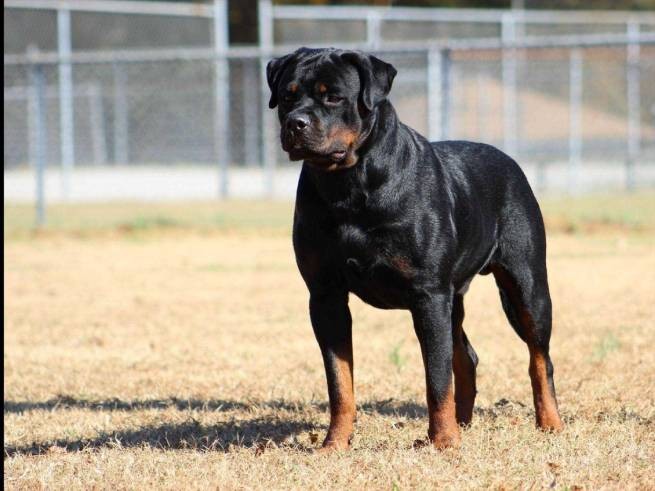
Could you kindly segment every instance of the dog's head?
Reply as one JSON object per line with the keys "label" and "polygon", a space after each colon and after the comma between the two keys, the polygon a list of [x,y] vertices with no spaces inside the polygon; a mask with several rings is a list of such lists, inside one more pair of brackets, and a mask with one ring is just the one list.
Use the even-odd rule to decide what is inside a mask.
{"label": "dog's head", "polygon": [[386,99],[396,73],[393,66],[373,56],[361,52],[330,49],[315,49],[301,48],[293,53],[270,61],[267,67],[267,78],[271,93],[269,108],[277,107],[281,126],[281,143],[291,160],[304,160],[314,167],[329,171],[354,166],[358,161],[357,150],[366,138],[368,129],[367,122],[379,103]]}

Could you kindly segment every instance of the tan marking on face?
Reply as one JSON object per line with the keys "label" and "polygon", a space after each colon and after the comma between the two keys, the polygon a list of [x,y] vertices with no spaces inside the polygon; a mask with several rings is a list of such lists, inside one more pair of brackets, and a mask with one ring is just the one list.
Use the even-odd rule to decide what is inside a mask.
{"label": "tan marking on face", "polygon": [[298,89],[299,88],[297,83],[291,83],[288,88],[288,90],[292,93],[296,93]]}
{"label": "tan marking on face", "polygon": [[358,158],[355,152],[358,143],[359,133],[347,127],[336,125],[330,128],[322,146],[321,151],[326,152],[339,148],[346,150],[346,155],[342,161],[321,168],[325,171],[333,171],[348,168],[353,166],[357,163]]}
{"label": "tan marking on face", "polygon": [[323,83],[318,83],[317,88],[319,93],[322,94],[326,93],[328,89],[326,85]]}
{"label": "tan marking on face", "polygon": [[340,126],[333,126],[330,130],[326,138],[326,147],[332,147],[336,145],[334,144],[340,143],[347,147],[351,147],[357,140],[359,135],[358,132],[346,127]]}
{"label": "tan marking on face", "polygon": [[[334,171],[351,167],[355,165],[358,161],[358,157],[356,151],[360,143],[360,132],[342,124],[338,123],[326,129],[326,135],[323,139],[323,144],[316,150],[325,153],[331,152],[337,150],[345,150],[347,155],[339,162],[335,162],[328,165],[320,165],[322,171]],[[318,128],[321,128],[319,121]]]}

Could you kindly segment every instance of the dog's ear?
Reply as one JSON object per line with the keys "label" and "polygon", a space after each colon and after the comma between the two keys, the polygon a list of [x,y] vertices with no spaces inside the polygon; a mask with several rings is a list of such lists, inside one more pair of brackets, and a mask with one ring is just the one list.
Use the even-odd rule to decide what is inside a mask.
{"label": "dog's ear", "polygon": [[271,92],[271,96],[269,102],[269,108],[275,108],[278,103],[277,95],[279,83],[284,70],[288,67],[289,63],[294,59],[296,53],[292,53],[278,58],[275,58],[268,62],[266,69],[267,81]]}
{"label": "dog's ear", "polygon": [[367,110],[372,111],[373,107],[386,98],[391,89],[393,81],[398,71],[392,65],[381,60],[374,56],[355,51],[350,51],[342,54],[342,59],[352,64],[358,71],[361,86],[360,91],[360,101]]}

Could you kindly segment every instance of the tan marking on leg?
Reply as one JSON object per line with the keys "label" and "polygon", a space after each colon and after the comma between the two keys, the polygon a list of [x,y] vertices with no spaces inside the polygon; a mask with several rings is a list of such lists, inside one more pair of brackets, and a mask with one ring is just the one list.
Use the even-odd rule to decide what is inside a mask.
{"label": "tan marking on leg", "polygon": [[476,392],[476,365],[474,360],[472,360],[467,349],[466,338],[463,328],[464,313],[463,296],[455,296],[453,307],[453,369],[455,385],[456,421],[461,425],[467,425],[471,422]]}
{"label": "tan marking on leg", "polygon": [[352,355],[340,355],[336,358],[334,367],[337,377],[338,395],[335,401],[330,401],[331,406],[330,409],[331,417],[329,430],[323,445],[323,451],[345,449],[349,447],[354,425],[356,412],[353,383]]}
{"label": "tan marking on leg", "polygon": [[476,393],[476,382],[474,374],[471,373],[471,362],[466,351],[466,348],[462,342],[458,342],[454,344],[453,363],[453,369],[455,381],[455,389],[456,419],[458,424],[468,425],[471,421]]}
{"label": "tan marking on leg", "polygon": [[530,346],[530,359],[529,372],[531,380],[536,417],[536,425],[543,430],[559,432],[564,428],[559,414],[556,400],[554,395],[551,391],[548,381],[546,358],[540,353]]}
{"label": "tan marking on leg", "polygon": [[532,315],[520,302],[520,293],[515,281],[507,271],[498,266],[492,266],[491,269],[499,286],[503,288],[509,296],[518,317],[518,328],[519,334],[525,341],[528,346],[530,357],[529,372],[531,380],[537,427],[549,431],[561,431],[563,426],[558,409],[555,394],[549,383],[546,356],[539,350],[535,335],[536,331]]}
{"label": "tan marking on leg", "polygon": [[428,436],[433,445],[438,449],[442,449],[450,447],[459,447],[461,441],[459,429],[456,419],[456,408],[451,382],[446,395],[442,401],[438,402],[431,396],[429,388],[427,399],[428,403],[429,421],[429,425]]}

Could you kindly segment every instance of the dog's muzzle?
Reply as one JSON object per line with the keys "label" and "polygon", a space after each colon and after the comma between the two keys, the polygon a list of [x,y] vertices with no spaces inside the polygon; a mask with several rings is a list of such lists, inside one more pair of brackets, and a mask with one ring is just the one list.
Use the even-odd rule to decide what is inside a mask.
{"label": "dog's muzzle", "polygon": [[294,115],[289,115],[285,121],[282,130],[282,146],[284,150],[288,152],[295,149],[297,150],[307,146],[307,139],[311,123],[308,115],[302,114],[298,114]]}

